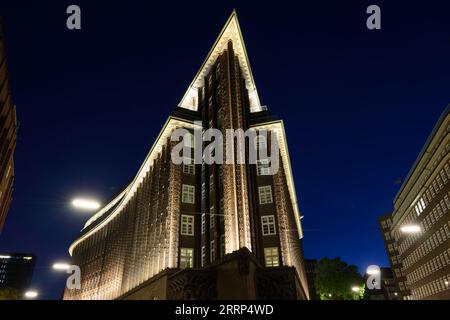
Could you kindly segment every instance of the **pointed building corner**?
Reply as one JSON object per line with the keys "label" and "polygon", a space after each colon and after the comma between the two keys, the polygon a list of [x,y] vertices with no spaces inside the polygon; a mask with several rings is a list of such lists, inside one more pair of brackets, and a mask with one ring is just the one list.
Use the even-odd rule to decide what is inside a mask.
{"label": "pointed building corner", "polygon": [[206,58],[183,97],[178,105],[179,107],[191,110],[197,110],[198,106],[198,91],[204,84],[205,75],[208,74],[218,57],[226,48],[229,41],[232,41],[235,54],[238,58],[249,95],[250,107],[250,112],[258,112],[263,110],[260,101],[250,64],[245,44],[238,19],[236,9],[233,10],[213,45]]}

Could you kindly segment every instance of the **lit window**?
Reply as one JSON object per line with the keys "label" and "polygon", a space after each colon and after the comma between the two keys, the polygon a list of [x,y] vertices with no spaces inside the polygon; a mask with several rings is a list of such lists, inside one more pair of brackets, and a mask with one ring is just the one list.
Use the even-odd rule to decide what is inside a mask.
{"label": "lit window", "polygon": [[182,202],[185,203],[194,204],[195,202],[195,187],[190,185],[184,185],[183,183],[182,190]]}
{"label": "lit window", "polygon": [[180,268],[192,268],[193,266],[193,253],[194,249],[192,248],[181,248],[180,251]]}
{"label": "lit window", "polygon": [[426,206],[425,202],[423,198],[420,198],[417,202],[415,206],[415,211],[418,216],[425,210]]}
{"label": "lit window", "polygon": [[278,249],[277,247],[272,247],[274,248],[264,248],[265,262],[266,267],[277,267],[279,266],[279,262]]}
{"label": "lit window", "polygon": [[264,187],[259,187],[259,196],[260,204],[268,204],[273,202],[272,197],[272,193],[271,186],[262,186]]}
{"label": "lit window", "polygon": [[205,221],[206,219],[205,214],[202,214],[201,221],[201,232],[203,235],[206,231],[206,221]]}
{"label": "lit window", "polygon": [[262,232],[264,236],[270,235],[274,235],[276,234],[275,223],[275,219],[273,215],[269,215],[271,216],[263,216],[261,217],[262,225]]}
{"label": "lit window", "polygon": [[215,241],[216,240],[211,240],[210,245],[210,256],[211,262],[215,261],[216,259]]}
{"label": "lit window", "polygon": [[215,211],[213,205],[210,209],[210,229],[211,231],[214,230],[215,226]]}
{"label": "lit window", "polygon": [[265,160],[258,160],[257,163],[257,174],[258,176],[265,175],[269,175],[271,174],[270,165],[270,161],[267,159],[263,159]]}
{"label": "lit window", "polygon": [[189,215],[182,215],[181,218],[181,234],[184,235],[193,236],[194,234],[194,217]]}
{"label": "lit window", "polygon": [[202,257],[201,264],[202,262],[202,267],[206,265],[206,247],[204,246],[202,246]]}
{"label": "lit window", "polygon": [[189,164],[187,164],[183,163],[183,173],[186,174],[194,175],[195,173],[195,165],[193,159],[189,158],[186,159],[189,159],[185,162]]}

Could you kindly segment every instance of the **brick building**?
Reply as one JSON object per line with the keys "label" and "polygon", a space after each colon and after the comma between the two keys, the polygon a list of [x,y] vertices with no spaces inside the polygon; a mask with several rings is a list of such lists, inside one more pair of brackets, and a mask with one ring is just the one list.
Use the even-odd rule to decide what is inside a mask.
{"label": "brick building", "polygon": [[[89,219],[81,233],[69,249],[74,264],[81,266],[82,286],[80,290],[66,290],[64,299],[308,299],[309,295],[303,259],[302,230],[283,122],[272,117],[267,108],[261,105],[236,14],[233,12],[180,103],[167,121],[133,181],[113,200]],[[266,158],[259,158],[257,164],[195,164],[189,154],[189,163],[178,165],[172,161],[171,154],[178,142],[170,141],[174,129],[183,128],[192,132],[199,125],[203,131],[214,127],[224,134],[226,129],[252,129],[256,132],[268,130],[267,137],[246,141],[249,148],[254,145],[257,150],[268,149],[273,139],[277,139],[280,149],[276,156],[280,163],[278,172],[270,174],[270,164]],[[186,140],[187,146],[192,147],[198,142]],[[199,146],[206,150],[206,142]]]}

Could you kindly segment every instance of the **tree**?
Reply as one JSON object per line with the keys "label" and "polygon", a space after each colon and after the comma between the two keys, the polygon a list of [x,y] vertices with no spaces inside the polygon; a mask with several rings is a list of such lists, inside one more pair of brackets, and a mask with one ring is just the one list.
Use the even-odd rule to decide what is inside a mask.
{"label": "tree", "polygon": [[20,299],[20,295],[18,291],[16,289],[10,288],[0,288],[0,300],[18,300]]}
{"label": "tree", "polygon": [[[317,272],[315,287],[316,285],[316,290],[321,300],[358,300],[364,295],[364,284],[362,276],[360,275],[356,266],[347,264],[339,258],[330,259],[328,258],[324,258],[318,261]],[[359,290],[355,292],[357,287]]]}

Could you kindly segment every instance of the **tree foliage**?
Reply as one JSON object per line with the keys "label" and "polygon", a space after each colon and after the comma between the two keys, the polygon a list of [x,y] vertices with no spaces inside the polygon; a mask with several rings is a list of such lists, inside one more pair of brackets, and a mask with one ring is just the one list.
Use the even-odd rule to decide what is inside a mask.
{"label": "tree foliage", "polygon": [[20,294],[16,289],[10,288],[0,288],[0,300],[19,300],[20,298]]}
{"label": "tree foliage", "polygon": [[[362,276],[360,275],[356,266],[347,264],[339,258],[330,259],[328,258],[324,258],[318,261],[316,280],[315,286],[318,294],[322,300],[356,300],[361,298],[364,293],[364,285]],[[360,288],[358,292],[355,292],[351,289],[356,287]]]}

